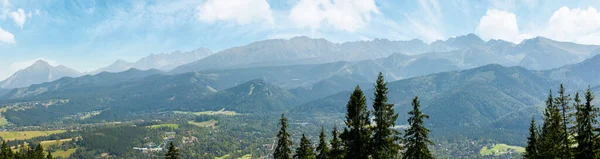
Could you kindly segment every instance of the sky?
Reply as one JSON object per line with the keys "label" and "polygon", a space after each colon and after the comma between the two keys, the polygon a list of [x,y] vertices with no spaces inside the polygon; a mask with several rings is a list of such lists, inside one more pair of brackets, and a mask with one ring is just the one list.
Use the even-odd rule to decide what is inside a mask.
{"label": "sky", "polygon": [[255,41],[279,38],[288,39],[295,36],[307,36],[315,38],[324,38],[336,43],[381,38],[396,40],[420,39],[427,42],[473,33],[478,35],[485,40],[498,39],[518,43],[524,39],[541,36],[561,41],[566,41],[584,44],[600,44],[600,1],[594,0],[398,0],[152,0],[145,1],[137,0],[0,0],[0,80],[4,79],[20,69],[27,67],[38,59],[46,60],[52,65],[63,65],[81,71],[91,71],[108,65],[118,59],[133,61],[153,53],[168,53],[176,51],[188,51],[203,47],[208,48],[215,52],[235,46],[244,45]]}

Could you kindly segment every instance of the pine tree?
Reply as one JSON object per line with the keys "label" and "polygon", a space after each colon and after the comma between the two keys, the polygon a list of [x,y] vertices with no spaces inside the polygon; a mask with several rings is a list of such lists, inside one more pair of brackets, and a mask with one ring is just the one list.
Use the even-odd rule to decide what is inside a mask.
{"label": "pine tree", "polygon": [[523,156],[524,159],[541,159],[541,158],[538,152],[538,147],[537,149],[538,143],[537,126],[535,123],[535,122],[533,115],[530,124],[529,132],[530,136],[526,139],[528,139],[526,148],[524,149],[526,150]]}
{"label": "pine tree", "polygon": [[324,131],[324,127],[322,125],[321,131],[319,137],[319,144],[317,148],[318,153],[320,153],[315,157],[318,159],[328,159],[329,149],[328,145],[326,141],[326,136]]}
{"label": "pine tree", "polygon": [[34,155],[33,155],[34,157],[32,158],[37,159],[44,159],[46,155],[41,144],[37,144],[39,145],[34,149]]}
{"label": "pine tree", "polygon": [[32,151],[31,152],[30,148],[23,143],[24,144],[21,144],[18,154],[16,154],[15,158],[26,159],[28,159],[33,156],[31,155],[30,155]]}
{"label": "pine tree", "polygon": [[300,146],[296,149],[296,153],[294,157],[297,159],[315,159],[315,154],[313,151],[312,145],[310,141],[310,139],[309,141],[303,133],[300,143]]}
{"label": "pine tree", "polygon": [[562,146],[562,134],[564,134],[564,130],[562,127],[562,120],[559,108],[554,103],[551,89],[546,102],[546,107],[543,114],[544,115],[542,128],[539,140],[540,143],[538,147],[538,152],[542,158],[546,159],[562,158],[564,152],[564,146]]}
{"label": "pine tree", "polygon": [[431,153],[428,148],[428,145],[433,144],[429,139],[428,135],[430,130],[424,127],[424,119],[428,119],[430,117],[424,113],[420,109],[420,102],[418,98],[419,97],[415,97],[412,102],[413,110],[408,113],[411,116],[408,121],[410,128],[405,131],[405,146],[406,150],[402,157],[404,159],[432,159],[433,157]]}
{"label": "pine tree", "polygon": [[48,156],[47,154],[46,159],[54,159],[54,158],[51,153],[52,152],[48,151]]}
{"label": "pine tree", "polygon": [[353,159],[365,159],[369,158],[370,154],[370,138],[372,133],[369,127],[370,126],[369,113],[367,110],[366,102],[366,98],[363,93],[359,86],[356,87],[349,100],[347,104],[346,124],[347,128],[345,128],[341,136],[344,144],[345,150],[345,154],[346,158]]}
{"label": "pine tree", "polygon": [[372,147],[373,149],[373,158],[396,158],[400,150],[399,139],[399,132],[391,128],[394,126],[398,116],[394,111],[394,104],[387,103],[388,98],[387,97],[388,91],[387,84],[384,80],[382,73],[380,72],[377,79],[375,86],[374,98],[373,105],[373,113],[375,125],[373,131]]}
{"label": "pine tree", "polygon": [[169,147],[167,153],[165,155],[165,159],[179,159],[179,153],[175,146],[173,142],[171,141],[169,145]]}
{"label": "pine tree", "polygon": [[572,109],[569,104],[571,99],[569,94],[565,94],[565,90],[563,86],[563,84],[561,84],[558,92],[558,97],[555,98],[555,103],[560,109],[562,114],[561,119],[562,117],[562,125],[563,129],[560,140],[562,141],[563,151],[562,155],[563,154],[562,158],[571,158],[571,154],[570,147],[571,143],[569,139],[568,126],[566,126],[570,123],[571,119],[570,115],[570,110]]}
{"label": "pine tree", "polygon": [[286,119],[283,113],[280,120],[281,128],[277,135],[278,140],[277,143],[274,154],[273,154],[275,159],[291,159],[292,157],[291,155],[292,151],[290,147],[293,145],[290,135],[287,131],[288,124],[287,123],[287,117]]}
{"label": "pine tree", "polygon": [[8,146],[6,141],[3,141],[0,152],[0,158],[5,159],[12,159],[14,155],[12,149]]}
{"label": "pine tree", "polygon": [[574,106],[577,111],[575,116],[576,120],[575,130],[574,134],[576,134],[575,139],[577,143],[577,146],[574,151],[575,159],[582,159],[593,158],[598,155],[597,151],[594,151],[594,147],[596,146],[596,137],[594,133],[594,129],[593,125],[597,123],[596,119],[598,116],[593,107],[591,103],[593,99],[593,94],[589,87],[585,94],[585,98],[586,100],[585,104],[581,104],[581,100],[578,92],[575,96],[574,101]]}
{"label": "pine tree", "polygon": [[334,125],[334,127],[332,131],[332,139],[330,140],[331,148],[329,152],[329,159],[343,159],[344,157],[344,151],[342,145],[343,144],[340,138],[339,137],[339,133],[337,127],[337,125]]}

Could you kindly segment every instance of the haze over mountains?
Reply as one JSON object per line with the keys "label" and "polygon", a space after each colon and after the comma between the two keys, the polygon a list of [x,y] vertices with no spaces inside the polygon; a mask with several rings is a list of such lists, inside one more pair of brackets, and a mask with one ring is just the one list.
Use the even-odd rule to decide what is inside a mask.
{"label": "haze over mountains", "polygon": [[35,84],[52,81],[64,77],[75,77],[80,75],[81,73],[75,70],[61,65],[57,66],[52,66],[45,61],[39,60],[30,66],[24,69],[18,71],[8,78],[3,81],[0,81],[0,88],[4,89],[8,89],[31,86],[31,84]]}
{"label": "haze over mountains", "polygon": [[[81,73],[75,70],[61,65],[57,66],[50,66],[47,61],[39,60],[27,68],[20,70],[5,80],[0,82],[0,89],[10,89],[14,88],[27,87],[33,84],[39,84],[45,82],[50,82],[65,77],[76,77],[87,74],[97,74],[103,72],[122,72],[134,68],[141,70],[157,69],[159,70],[168,71],[177,66],[185,64],[205,57],[212,54],[211,50],[204,48],[200,48],[192,51],[184,52],[178,51],[171,53],[152,54],[142,58],[134,63],[127,62],[119,59],[110,65],[91,72]],[[0,91],[1,93],[5,91]]]}
{"label": "haze over mountains", "polygon": [[168,71],[178,66],[201,59],[202,59],[214,53],[208,49],[204,48],[200,48],[192,51],[184,52],[178,51],[166,54],[165,53],[157,54],[152,54],[148,56],[144,57],[137,61],[132,63],[121,60],[116,61],[110,65],[91,72],[88,74],[96,74],[102,72],[119,72],[127,70],[131,68],[135,68],[140,70],[155,69],[166,71]]}
{"label": "haze over mountains", "polygon": [[[73,123],[95,123],[136,120],[155,115],[163,115],[171,113],[227,110],[242,114],[278,114],[284,112],[289,116],[315,118],[324,117],[343,117],[350,92],[358,85],[363,89],[369,104],[373,94],[373,82],[381,71],[388,82],[388,101],[395,104],[395,111],[400,115],[396,123],[400,127],[406,123],[410,103],[413,96],[420,96],[422,111],[432,117],[425,123],[440,137],[456,137],[468,130],[470,137],[478,139],[490,139],[509,144],[521,144],[527,131],[528,121],[533,116],[539,119],[549,89],[556,90],[560,84],[565,84],[568,93],[585,90],[590,87],[596,92],[600,91],[600,57],[599,46],[559,42],[539,37],[515,44],[499,40],[484,41],[472,34],[426,44],[417,40],[407,41],[378,40],[335,44],[322,39],[298,37],[287,40],[268,40],[221,51],[203,58],[192,61],[202,50],[183,53],[151,55],[135,63],[119,61],[96,74],[61,75],[70,77],[56,78],[57,71],[40,71],[66,68],[47,66],[41,61],[15,75],[8,84],[25,81],[29,77],[42,80],[27,83],[13,89],[0,89],[0,105],[14,106],[1,113],[7,122],[16,126],[34,126]],[[175,57],[187,57],[189,62],[176,67]],[[161,64],[159,59],[171,59]],[[51,74],[54,79],[46,78]]]}

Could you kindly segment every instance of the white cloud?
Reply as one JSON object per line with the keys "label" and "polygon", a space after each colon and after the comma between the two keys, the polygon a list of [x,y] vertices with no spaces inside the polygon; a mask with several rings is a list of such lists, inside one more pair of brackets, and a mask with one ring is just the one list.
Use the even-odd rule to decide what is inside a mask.
{"label": "white cloud", "polygon": [[232,21],[236,23],[241,25],[258,22],[265,22],[269,24],[275,23],[274,22],[271,9],[269,5],[266,0],[226,0],[228,1],[220,0],[208,0],[196,8],[197,14],[198,19],[202,21],[210,23],[214,22],[218,20],[227,21]]}
{"label": "white cloud", "polygon": [[322,27],[322,24],[327,24],[337,29],[352,32],[367,25],[371,18],[371,14],[380,14],[380,11],[378,10],[374,0],[300,0],[291,10],[289,16],[292,22],[298,27],[316,29]]}
{"label": "white cloud", "polygon": [[526,34],[520,32],[518,27],[516,15],[513,13],[498,10],[494,9],[490,9],[486,11],[486,15],[481,18],[475,32],[484,39],[488,40],[491,39],[500,39],[508,41],[515,43],[519,43],[524,39],[531,37]]}
{"label": "white cloud", "polygon": [[1,0],[2,2],[2,6],[6,8],[11,6],[10,2],[8,1],[10,0]]}
{"label": "white cloud", "polygon": [[418,0],[419,9],[414,12],[409,14],[405,14],[407,21],[412,32],[418,35],[417,36],[425,41],[430,42],[444,38],[444,25],[442,23],[443,16],[441,8],[437,0]]}
{"label": "white cloud", "polygon": [[561,41],[570,41],[578,43],[589,44],[600,44],[600,24],[600,13],[595,8],[591,7],[584,9],[577,8],[573,9],[569,9],[568,7],[561,7],[559,10],[555,11],[553,15],[549,18],[548,23],[547,29],[542,32],[541,35],[549,38]]}
{"label": "white cloud", "polygon": [[22,28],[23,28],[23,26],[25,22],[27,17],[25,16],[27,16],[24,10],[20,8],[17,11],[13,12],[10,13],[10,16],[16,24]]}
{"label": "white cloud", "polygon": [[0,29],[0,43],[14,44],[15,42],[14,35],[9,32],[4,30],[1,27]]}
{"label": "white cloud", "polygon": [[34,64],[36,61],[41,60],[45,61],[52,66],[58,66],[59,64],[59,63],[53,60],[51,60],[43,58],[35,58],[37,59],[32,59],[28,60],[13,62],[10,66],[10,68],[12,72],[16,72],[17,71],[28,67]]}

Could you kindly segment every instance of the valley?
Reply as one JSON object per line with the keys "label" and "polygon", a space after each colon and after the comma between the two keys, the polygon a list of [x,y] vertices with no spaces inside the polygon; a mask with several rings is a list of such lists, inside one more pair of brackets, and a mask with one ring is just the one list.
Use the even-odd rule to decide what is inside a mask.
{"label": "valley", "polygon": [[[184,158],[265,158],[273,154],[279,116],[284,112],[290,121],[291,139],[297,144],[304,133],[314,141],[321,127],[330,132],[334,126],[343,126],[348,96],[356,85],[364,89],[367,104],[374,101],[373,83],[380,71],[388,82],[389,100],[398,116],[393,129],[400,131],[407,130],[411,100],[416,96],[420,97],[423,112],[431,117],[423,124],[432,130],[431,139],[437,144],[430,146],[434,155],[443,158],[508,158],[522,155],[527,135],[528,121],[532,116],[538,121],[542,120],[545,99],[548,91],[562,84],[566,85],[569,95],[589,88],[600,93],[599,73],[600,59],[596,47],[555,41],[543,38],[535,38],[516,44],[503,41],[483,41],[475,35],[470,34],[434,43],[444,47],[429,48],[434,44],[425,44],[411,48],[407,46],[418,41],[376,41],[336,44],[324,40],[300,37],[287,40],[263,41],[221,51],[189,63],[170,69],[146,68],[142,71],[130,63],[117,71],[106,71],[76,77],[66,77],[12,89],[0,89],[0,137],[13,147],[28,142],[30,146],[40,144],[60,158],[134,158],[163,156],[169,142],[175,143]],[[251,57],[236,59],[240,63],[229,63],[222,61],[245,54],[290,53],[292,47],[308,47],[306,51],[321,50],[321,55],[299,55],[274,59]],[[366,48],[360,52],[349,52],[360,56],[350,59],[330,59],[357,47]],[[565,59],[558,63],[539,63],[557,59],[544,59],[541,53],[559,54]],[[273,47],[275,41],[285,43],[272,50],[246,50],[257,46]],[[361,54],[370,50],[380,50],[367,57]],[[375,48],[386,43],[393,43],[387,48]],[[271,59],[288,64],[272,63]]]}

